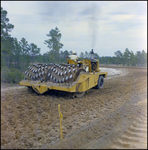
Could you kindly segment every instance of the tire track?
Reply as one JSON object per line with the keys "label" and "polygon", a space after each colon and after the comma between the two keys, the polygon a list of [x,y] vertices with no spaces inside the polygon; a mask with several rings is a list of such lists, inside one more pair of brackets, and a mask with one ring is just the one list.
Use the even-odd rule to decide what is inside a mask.
{"label": "tire track", "polygon": [[[130,148],[147,149],[147,119],[146,115],[143,115],[144,116],[140,118],[136,118],[126,131],[125,131],[121,137],[115,138],[113,141],[113,145],[109,148],[114,149],[119,149]],[[146,114],[146,112],[144,113]]]}

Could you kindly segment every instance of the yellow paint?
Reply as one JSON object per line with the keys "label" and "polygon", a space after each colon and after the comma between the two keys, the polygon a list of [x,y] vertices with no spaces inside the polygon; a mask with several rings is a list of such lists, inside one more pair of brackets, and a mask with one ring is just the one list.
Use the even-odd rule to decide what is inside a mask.
{"label": "yellow paint", "polygon": [[69,64],[75,64],[76,66],[77,62],[77,61],[70,59],[68,60]]}
{"label": "yellow paint", "polygon": [[58,105],[59,115],[60,127],[61,135],[61,139],[63,139],[63,135],[62,126],[62,121],[63,117],[61,112],[60,109],[60,105]]}
{"label": "yellow paint", "polygon": [[31,85],[28,81],[24,80],[23,79],[20,83],[19,81],[19,85],[26,86],[31,86]]}
{"label": "yellow paint", "polygon": [[95,58],[96,63],[97,61],[95,71],[92,72],[91,64],[91,60],[87,59],[81,59],[80,61],[76,61],[69,59],[68,62],[69,64],[73,64],[77,65],[79,62],[79,64],[83,64],[83,69],[87,68],[87,67],[89,68],[89,72],[80,75],[75,83],[76,84],[72,83],[72,84],[68,86],[69,85],[62,86],[59,84],[55,84],[53,83],[49,84],[45,82],[41,83],[40,81],[24,80],[22,80],[19,84],[23,86],[32,86],[32,87],[37,93],[42,94],[49,90],[54,89],[52,90],[57,90],[69,92],[84,92],[97,85],[98,83],[99,76],[102,75],[104,76],[104,79],[107,75],[107,72],[100,72],[99,65],[99,60],[97,60]]}
{"label": "yellow paint", "polygon": [[[27,86],[32,86],[32,87],[37,93],[42,94],[49,90],[50,89],[63,91],[70,92],[84,92],[97,85],[98,83],[98,79],[100,75],[104,75],[105,78],[107,76],[107,72],[95,72],[94,74],[92,73],[85,74],[81,74],[77,82],[72,86],[60,86],[59,84],[55,85],[55,84],[48,85],[46,84],[45,86],[45,83],[41,84],[42,83],[38,84],[30,84],[28,81],[24,80],[19,83],[20,85]],[[79,86],[77,85],[80,84]]]}

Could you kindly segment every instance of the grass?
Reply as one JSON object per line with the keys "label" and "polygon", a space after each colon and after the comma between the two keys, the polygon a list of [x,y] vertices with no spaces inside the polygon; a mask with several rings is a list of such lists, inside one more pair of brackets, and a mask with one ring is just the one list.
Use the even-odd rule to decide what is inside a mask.
{"label": "grass", "polygon": [[19,86],[19,84],[17,83],[13,83],[1,82],[1,88],[12,87]]}

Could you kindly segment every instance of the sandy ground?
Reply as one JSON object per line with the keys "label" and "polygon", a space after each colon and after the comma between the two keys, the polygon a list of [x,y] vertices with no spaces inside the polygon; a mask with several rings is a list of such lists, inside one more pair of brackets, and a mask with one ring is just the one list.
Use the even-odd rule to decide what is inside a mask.
{"label": "sandy ground", "polygon": [[[108,77],[105,80],[104,88],[99,90],[95,89],[90,89],[86,95],[82,98],[70,99],[67,95],[63,96],[50,92],[43,95],[37,95],[33,91],[28,91],[26,87],[8,87],[2,86],[1,91],[1,148],[19,148],[17,149],[26,148],[67,148],[71,149],[78,148],[106,148],[112,149],[125,148],[147,148],[147,69],[141,68],[113,67],[111,68],[101,68],[101,71],[109,71]],[[60,104],[63,117],[62,123],[64,140],[60,140],[60,132],[58,108],[58,104]]]}

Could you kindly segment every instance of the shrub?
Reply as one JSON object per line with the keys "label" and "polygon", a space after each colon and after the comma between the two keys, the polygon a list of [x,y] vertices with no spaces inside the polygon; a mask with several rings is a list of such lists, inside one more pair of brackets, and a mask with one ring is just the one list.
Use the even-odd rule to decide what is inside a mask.
{"label": "shrub", "polygon": [[24,77],[24,75],[17,69],[13,68],[9,69],[8,67],[4,67],[1,72],[1,81],[5,82],[14,83],[19,83],[19,81],[21,81]]}
{"label": "shrub", "polygon": [[1,73],[1,81],[2,81],[6,82],[8,77],[8,72],[9,74],[10,70],[9,68],[5,66],[5,67],[2,68]]}

